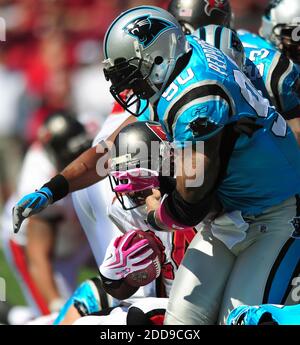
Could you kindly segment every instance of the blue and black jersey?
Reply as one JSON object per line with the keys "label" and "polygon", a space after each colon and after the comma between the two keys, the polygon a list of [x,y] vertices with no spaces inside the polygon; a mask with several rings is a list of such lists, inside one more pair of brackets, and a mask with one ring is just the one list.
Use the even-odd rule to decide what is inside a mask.
{"label": "blue and black jersey", "polygon": [[[169,138],[178,147],[185,147],[199,141],[206,141],[218,134],[229,125],[243,118],[252,119],[260,128],[251,136],[242,133],[236,142],[229,161],[226,174],[218,188],[218,195],[226,211],[241,210],[244,215],[257,215],[267,208],[277,204],[290,197],[300,192],[300,151],[293,135],[282,116],[269,103],[230,59],[219,50],[194,36],[186,37],[192,48],[192,55],[188,64],[164,92],[157,105],[157,115]],[[148,110],[146,116],[139,118],[143,121],[154,115],[152,110]]]}
{"label": "blue and black jersey", "polygon": [[272,103],[277,109],[286,119],[290,119],[300,117],[300,96],[297,89],[299,81],[299,70],[296,65],[270,43],[259,36],[246,31],[240,30],[238,33],[244,47],[246,56],[245,73],[255,86],[258,89],[262,91],[265,97],[269,97]]}

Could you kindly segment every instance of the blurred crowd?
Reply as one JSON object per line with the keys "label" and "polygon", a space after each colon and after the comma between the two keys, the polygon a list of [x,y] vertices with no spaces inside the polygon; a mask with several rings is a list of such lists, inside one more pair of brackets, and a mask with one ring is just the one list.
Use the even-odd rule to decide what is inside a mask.
{"label": "blurred crowd", "polygon": [[[13,190],[25,149],[37,138],[38,129],[51,112],[62,109],[71,109],[87,127],[92,137],[98,131],[99,127],[110,110],[112,100],[101,70],[101,42],[110,23],[120,12],[128,8],[143,4],[154,5],[166,8],[169,0],[37,0],[0,0],[0,17],[5,19],[6,27],[6,42],[0,42],[0,208]],[[268,0],[232,0],[231,4],[234,11],[236,27],[241,27],[257,32],[261,16]]]}

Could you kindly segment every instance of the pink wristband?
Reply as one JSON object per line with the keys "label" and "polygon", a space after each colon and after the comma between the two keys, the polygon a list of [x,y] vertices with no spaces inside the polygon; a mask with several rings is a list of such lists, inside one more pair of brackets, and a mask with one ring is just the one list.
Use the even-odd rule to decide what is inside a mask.
{"label": "pink wristband", "polygon": [[158,217],[160,222],[170,228],[174,230],[188,230],[193,229],[193,228],[187,225],[182,224],[176,221],[171,217],[169,215],[167,211],[165,206],[165,202],[166,198],[164,198],[160,206],[157,210],[156,212],[156,216]]}

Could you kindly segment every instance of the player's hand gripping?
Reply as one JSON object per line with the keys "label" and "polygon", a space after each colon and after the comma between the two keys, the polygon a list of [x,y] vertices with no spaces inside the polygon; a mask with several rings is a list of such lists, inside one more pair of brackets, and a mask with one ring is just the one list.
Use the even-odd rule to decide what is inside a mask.
{"label": "player's hand gripping", "polygon": [[130,231],[124,235],[115,239],[113,239],[107,249],[105,257],[103,262],[100,267],[100,272],[105,278],[113,280],[119,280],[125,278],[129,274],[136,271],[147,268],[151,264],[151,260],[147,258],[149,258],[154,251],[149,247],[149,242],[147,239],[143,239],[130,245],[130,243],[136,232],[134,231]]}
{"label": "player's hand gripping", "polygon": [[30,216],[38,213],[45,209],[48,205],[52,203],[52,199],[53,195],[49,188],[43,186],[41,189],[27,195],[22,198],[16,205],[13,209],[13,228],[15,233],[18,232],[24,219]]}

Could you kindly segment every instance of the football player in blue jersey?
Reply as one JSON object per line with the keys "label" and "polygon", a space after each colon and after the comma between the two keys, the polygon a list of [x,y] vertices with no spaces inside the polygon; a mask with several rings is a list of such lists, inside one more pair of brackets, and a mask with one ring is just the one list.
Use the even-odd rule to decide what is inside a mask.
{"label": "football player in blue jersey", "polygon": [[[290,119],[289,123],[293,130],[293,131],[297,138],[298,142],[300,142],[300,137],[299,120],[297,119],[296,110],[299,114],[299,108],[292,111],[292,103],[297,104],[292,100],[291,102],[284,100],[289,98],[294,99],[294,93],[300,95],[300,85],[299,78],[294,79],[296,72],[300,73],[300,4],[298,0],[271,0],[262,18],[262,24],[259,33],[264,39],[274,47],[278,48],[283,54],[293,61],[295,65],[293,68],[285,62],[286,69],[283,74],[280,69],[284,70],[284,64],[278,64],[273,74],[274,76],[271,85],[272,89],[276,89],[275,85],[277,82],[283,93],[282,97],[279,93],[280,98],[274,94],[280,101],[283,109],[289,111],[288,115]],[[290,85],[292,92],[287,94],[285,84]]]}
{"label": "football player in blue jersey", "polygon": [[263,78],[260,77],[260,73],[257,67],[250,59],[246,57],[246,50],[243,45],[240,39],[235,30],[223,26],[217,25],[206,25],[208,26],[200,27],[192,33],[202,40],[203,40],[210,44],[219,49],[226,55],[236,62],[238,66],[252,82],[256,89],[262,92],[262,95],[266,98],[268,98],[270,102],[272,101],[265,84]]}
{"label": "football player in blue jersey", "polygon": [[[201,222],[200,231],[191,244],[177,273],[171,293],[166,320],[167,324],[204,324],[225,323],[230,310],[241,304],[281,303],[289,297],[291,282],[299,260],[300,243],[297,239],[297,232],[292,221],[298,214],[298,198],[294,195],[300,191],[300,152],[294,137],[284,119],[254,87],[238,67],[223,53],[195,36],[185,36],[178,22],[166,11],[151,6],[144,6],[125,11],[111,25],[104,40],[105,76],[111,83],[111,93],[120,104],[137,116],[141,115],[149,102],[178,153],[183,153],[177,161],[176,189],[161,200],[158,191],[147,199],[148,211],[147,222],[164,231],[180,231]],[[133,93],[125,101],[121,96],[121,92],[129,89]],[[218,208],[213,217],[208,213]],[[191,169],[199,162],[197,169]]]}
{"label": "football player in blue jersey", "polygon": [[300,3],[296,0],[271,0],[264,13],[261,27],[259,31],[260,35],[273,45],[279,49],[295,63],[295,64],[300,65],[300,47],[299,43],[300,39]]}
{"label": "football player in blue jersey", "polygon": [[[299,143],[300,139],[299,117],[300,113],[299,68],[293,63],[299,63],[299,42],[294,42],[291,37],[299,33],[296,16],[300,21],[300,5],[298,0],[271,1],[264,15],[262,27],[260,31],[262,37],[244,30],[238,30],[239,37],[244,46],[246,58],[244,72],[258,90],[263,91],[263,96],[268,98],[289,123]],[[180,0],[171,0],[169,10],[185,29],[188,34],[192,33],[202,39],[207,41],[223,51],[220,45],[223,38],[222,30],[215,28],[214,34],[212,28],[204,28],[207,24],[212,24],[232,27],[231,22],[232,12],[228,1],[219,1],[194,0],[190,1]]]}
{"label": "football player in blue jersey", "polygon": [[[262,78],[273,103],[285,118],[288,120],[299,118],[300,111],[299,70],[299,42],[293,41],[294,34],[292,33],[297,31],[298,21],[300,22],[300,6],[298,0],[277,0],[271,1],[264,14],[260,31],[261,36],[241,30],[237,31],[241,40],[245,48],[246,56],[258,68],[259,74],[249,63],[247,67],[250,79],[254,82],[258,78]],[[291,125],[297,125],[297,121],[291,121]],[[297,130],[296,135],[300,135]]]}

